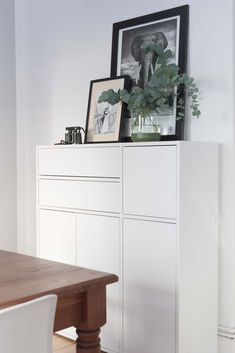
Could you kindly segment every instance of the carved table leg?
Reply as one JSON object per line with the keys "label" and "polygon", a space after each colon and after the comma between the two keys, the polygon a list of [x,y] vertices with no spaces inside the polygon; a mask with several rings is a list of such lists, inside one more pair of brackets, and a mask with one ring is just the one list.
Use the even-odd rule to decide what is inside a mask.
{"label": "carved table leg", "polygon": [[83,310],[84,314],[84,321],[78,326],[76,331],[78,335],[77,342],[77,353],[101,353],[100,344],[100,339],[99,337],[100,329],[106,322],[106,286],[90,289],[85,293],[86,297],[84,304]]}
{"label": "carved table leg", "polygon": [[77,353],[84,352],[95,353],[99,353],[101,352],[100,347],[100,339],[99,337],[100,329],[94,330],[86,330],[77,329],[76,332],[78,336],[77,343]]}

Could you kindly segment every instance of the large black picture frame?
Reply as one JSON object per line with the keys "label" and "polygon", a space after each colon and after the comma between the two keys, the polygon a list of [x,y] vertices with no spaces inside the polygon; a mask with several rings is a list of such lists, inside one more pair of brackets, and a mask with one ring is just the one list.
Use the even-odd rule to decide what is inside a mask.
{"label": "large black picture frame", "polygon": [[[188,38],[189,10],[189,5],[182,6],[155,13],[127,20],[119,22],[113,24],[112,48],[111,61],[111,76],[128,75],[132,78],[132,84],[138,85],[138,79],[134,79],[132,74],[136,77],[140,66],[140,62],[136,61],[131,53],[131,44],[136,37],[137,36],[144,36],[158,32],[163,33],[167,40],[168,45],[172,45],[175,62],[179,67],[181,73],[187,72],[187,60]],[[184,137],[184,120],[176,120],[177,112],[177,102],[175,101],[172,110],[167,118],[160,117],[165,129],[161,137],[161,140],[182,140]]]}

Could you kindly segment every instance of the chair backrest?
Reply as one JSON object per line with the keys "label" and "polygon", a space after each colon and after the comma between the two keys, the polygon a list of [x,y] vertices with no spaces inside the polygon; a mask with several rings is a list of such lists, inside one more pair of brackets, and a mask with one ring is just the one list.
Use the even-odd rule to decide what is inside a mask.
{"label": "chair backrest", "polygon": [[43,297],[14,306],[0,310],[0,353],[52,353],[52,338],[55,312],[57,299],[57,295],[48,295]]}

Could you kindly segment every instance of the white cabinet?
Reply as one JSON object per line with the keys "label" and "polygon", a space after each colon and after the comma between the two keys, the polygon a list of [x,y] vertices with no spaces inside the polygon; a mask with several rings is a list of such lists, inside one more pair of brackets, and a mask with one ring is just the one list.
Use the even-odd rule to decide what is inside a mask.
{"label": "white cabinet", "polygon": [[120,282],[109,287],[107,293],[107,323],[102,331],[102,349],[109,353],[215,353],[217,349],[217,228],[218,202],[218,147],[215,143],[173,142],[106,144],[94,144],[75,146],[42,146],[37,148],[37,170],[38,254],[44,257],[117,274]]}
{"label": "white cabinet", "polygon": [[124,353],[141,353],[146,351],[146,344],[148,353],[171,353],[175,352],[176,329],[175,323],[176,317],[176,225],[145,221],[124,219],[123,230],[123,244],[124,250],[123,258],[124,314],[123,322],[124,328]]}

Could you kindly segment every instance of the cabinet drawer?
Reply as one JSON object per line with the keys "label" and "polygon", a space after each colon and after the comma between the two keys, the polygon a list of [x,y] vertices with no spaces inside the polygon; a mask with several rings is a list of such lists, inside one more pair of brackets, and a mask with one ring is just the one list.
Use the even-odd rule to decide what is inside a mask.
{"label": "cabinet drawer", "polygon": [[121,152],[119,147],[71,147],[67,146],[62,148],[42,148],[38,150],[38,165],[39,175],[72,176],[79,176],[83,177],[87,176],[94,177],[120,177],[121,171]]}
{"label": "cabinet drawer", "polygon": [[39,185],[39,202],[40,206],[44,206],[79,209],[119,213],[120,211],[120,185],[118,182],[94,181],[60,180],[48,180],[40,180]]}
{"label": "cabinet drawer", "polygon": [[176,146],[164,146],[164,148],[156,146],[146,146],[144,147],[128,147],[124,148],[124,160],[123,160],[125,175],[123,182],[124,214],[139,215],[155,217],[176,219],[176,187],[177,181]]}

